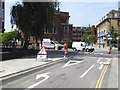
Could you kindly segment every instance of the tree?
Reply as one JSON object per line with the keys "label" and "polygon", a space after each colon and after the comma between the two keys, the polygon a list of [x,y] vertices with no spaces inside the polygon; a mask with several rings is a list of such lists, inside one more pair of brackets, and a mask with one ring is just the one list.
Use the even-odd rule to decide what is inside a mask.
{"label": "tree", "polygon": [[21,38],[21,33],[20,35],[19,31],[15,30],[11,32],[1,33],[0,36],[1,41],[6,47],[7,45],[7,43],[14,41]]}
{"label": "tree", "polygon": [[56,8],[58,4],[58,2],[22,2],[22,4],[18,3],[14,6],[12,7],[11,14],[11,22],[14,26],[15,23],[19,29],[24,33],[25,43],[24,45],[26,45],[23,47],[27,48],[29,40],[28,42],[28,39],[31,36],[36,36],[34,37],[42,39],[44,31],[45,26],[46,27],[50,27],[53,21],[54,13]]}
{"label": "tree", "polygon": [[112,38],[111,43],[116,44],[117,40],[116,39],[117,36],[119,36],[119,34],[117,34],[117,30],[112,26],[110,26],[109,32],[106,36],[105,42],[106,40],[108,44],[109,43],[108,36],[108,34],[112,34]]}
{"label": "tree", "polygon": [[96,41],[96,36],[95,35],[91,35],[91,28],[89,24],[88,31],[85,31],[85,36],[84,34],[81,38],[81,41],[91,43]]}

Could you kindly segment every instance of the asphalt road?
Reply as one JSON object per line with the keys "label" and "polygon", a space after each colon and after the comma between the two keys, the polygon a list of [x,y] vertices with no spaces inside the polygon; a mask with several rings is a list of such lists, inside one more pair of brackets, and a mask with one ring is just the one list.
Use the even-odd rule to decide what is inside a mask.
{"label": "asphalt road", "polygon": [[[109,79],[112,66],[111,68],[111,66],[113,59],[113,57],[117,57],[117,52],[115,52],[111,55],[108,55],[105,51],[101,51],[99,50],[97,51],[92,52],[94,53],[89,53],[83,54],[80,52],[72,52],[68,54],[69,57],[58,63],[43,69],[39,69],[35,72],[29,73],[28,74],[21,76],[17,76],[21,78],[14,78],[14,79],[3,82],[3,88],[108,88],[109,84]],[[63,55],[63,52],[57,52],[58,54],[56,55]],[[116,86],[116,82],[111,82],[115,84],[113,85]],[[53,55],[49,54],[52,56],[55,56]]]}

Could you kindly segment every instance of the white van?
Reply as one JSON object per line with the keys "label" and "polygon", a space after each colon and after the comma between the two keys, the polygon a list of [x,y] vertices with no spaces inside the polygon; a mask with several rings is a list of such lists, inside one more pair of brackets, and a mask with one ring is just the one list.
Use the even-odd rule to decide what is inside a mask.
{"label": "white van", "polygon": [[72,49],[74,50],[78,50],[76,51],[80,50],[81,52],[82,48],[82,44],[84,44],[84,42],[73,42],[72,45]]}
{"label": "white van", "polygon": [[42,44],[42,46],[45,46],[45,48],[50,49],[55,49],[56,45],[59,51],[60,50],[63,48],[63,45],[62,45],[56,41],[52,41],[49,39],[43,39]]}
{"label": "white van", "polygon": [[86,51],[89,52],[90,50],[90,52],[94,51],[94,47],[89,46],[89,45],[84,42],[73,42],[72,45],[72,49],[74,50],[81,51],[82,49],[82,45],[85,44],[86,44]]}

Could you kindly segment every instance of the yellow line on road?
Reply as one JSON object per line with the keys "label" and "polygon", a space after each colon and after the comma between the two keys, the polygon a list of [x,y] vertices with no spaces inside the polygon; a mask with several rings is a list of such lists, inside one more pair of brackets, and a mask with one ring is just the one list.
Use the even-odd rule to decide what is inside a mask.
{"label": "yellow line on road", "polygon": [[[102,82],[107,70],[108,66],[107,64],[106,67],[106,68],[104,72],[103,76],[99,85],[99,88],[101,88]],[[108,63],[110,63],[110,59],[108,59]]]}
{"label": "yellow line on road", "polygon": [[[51,63],[49,63],[45,65],[33,68],[32,69],[21,72],[13,74],[14,75],[7,76],[0,78],[0,81],[8,79],[22,74],[35,70],[42,68],[46,66],[54,64],[61,61],[67,60],[68,59],[61,59],[63,60],[58,60]],[[68,60],[69,58],[70,58],[69,56]]]}
{"label": "yellow line on road", "polygon": [[97,89],[99,84],[99,83],[102,76],[106,67],[105,65],[104,67],[98,80],[96,86]]}
{"label": "yellow line on road", "polygon": [[[96,87],[97,89],[99,87],[100,90],[103,80],[103,79],[105,75],[108,68],[108,65],[105,65],[103,69],[99,78],[97,82]],[[108,59],[107,63],[108,62],[109,65],[111,59]],[[96,89],[95,88],[95,90],[96,90]]]}
{"label": "yellow line on road", "polygon": [[99,85],[99,88],[101,88],[102,82],[106,72],[108,67],[108,65],[106,65],[106,68],[103,74],[103,78],[102,76],[101,81]]}

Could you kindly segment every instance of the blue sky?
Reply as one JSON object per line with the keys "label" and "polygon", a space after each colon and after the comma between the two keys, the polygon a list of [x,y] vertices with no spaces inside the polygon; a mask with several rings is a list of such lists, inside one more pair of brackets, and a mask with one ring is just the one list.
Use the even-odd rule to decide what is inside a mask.
{"label": "blue sky", "polygon": [[[118,2],[61,2],[60,6],[60,10],[65,12],[69,12],[70,16],[71,16],[69,20],[69,23],[72,24],[74,25],[72,26],[88,26],[89,24],[92,25],[97,25],[103,16],[105,16],[109,11],[113,9],[118,10]],[[6,32],[12,31],[10,23],[10,9],[12,6],[12,5],[16,4],[13,2],[6,2],[5,9],[6,7],[5,16],[5,26]]]}
{"label": "blue sky", "polygon": [[106,15],[110,10],[115,9],[117,10],[118,8],[118,2],[63,2],[65,3],[61,3],[61,11],[67,11],[69,12],[71,17],[70,18],[70,23],[74,25],[72,26],[86,26],[86,25],[88,26],[89,24],[96,25],[98,24],[102,17]]}

